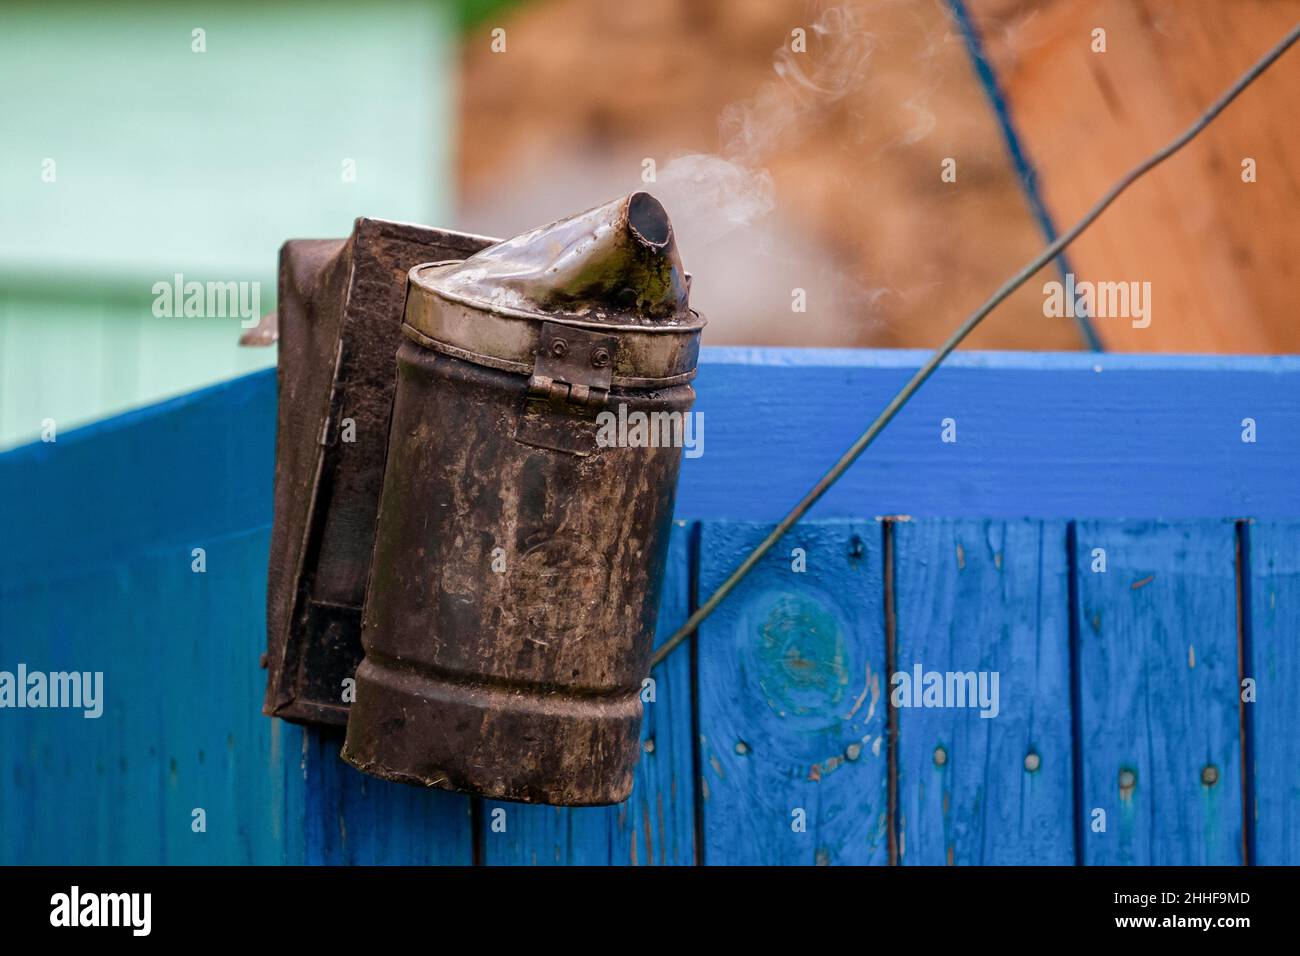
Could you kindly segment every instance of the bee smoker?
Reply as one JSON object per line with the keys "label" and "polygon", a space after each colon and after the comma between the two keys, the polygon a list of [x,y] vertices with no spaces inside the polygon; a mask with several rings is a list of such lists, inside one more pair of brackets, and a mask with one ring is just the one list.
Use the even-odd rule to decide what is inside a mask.
{"label": "bee smoker", "polygon": [[410,269],[373,555],[361,625],[364,656],[356,671],[356,699],[349,712],[343,759],[380,778],[510,800],[566,805],[610,804],[627,798],[639,749],[642,681],[648,670],[682,449],[669,441],[628,448],[600,440],[601,414],[644,412],[650,422],[680,422],[691,406],[702,318],[688,306],[688,286],[665,209],[651,195],[638,193],[488,247],[466,259],[420,265]]}

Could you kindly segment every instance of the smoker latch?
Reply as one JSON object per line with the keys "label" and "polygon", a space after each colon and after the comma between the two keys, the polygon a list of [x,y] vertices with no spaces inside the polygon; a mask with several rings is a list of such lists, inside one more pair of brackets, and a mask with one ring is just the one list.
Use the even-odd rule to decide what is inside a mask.
{"label": "smoker latch", "polygon": [[545,322],[541,326],[540,341],[528,385],[529,399],[540,399],[554,405],[570,405],[582,408],[599,408],[607,402],[618,341],[616,337],[597,334],[577,327]]}

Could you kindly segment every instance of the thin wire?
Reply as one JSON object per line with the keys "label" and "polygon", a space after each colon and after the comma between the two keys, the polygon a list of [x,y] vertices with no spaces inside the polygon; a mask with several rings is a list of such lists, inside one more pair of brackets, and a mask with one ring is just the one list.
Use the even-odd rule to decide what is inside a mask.
{"label": "thin wire", "polygon": [[1180,149],[1203,130],[1245,89],[1300,38],[1300,22],[1285,37],[1258,61],[1182,134],[1126,174],[1076,223],[1009,279],[938,348],[855,442],[717,589],[653,655],[650,668],[655,667],[692,634],[737,585],[846,471],[945,359],[991,311],[1071,243],[1087,228],[1134,182]]}

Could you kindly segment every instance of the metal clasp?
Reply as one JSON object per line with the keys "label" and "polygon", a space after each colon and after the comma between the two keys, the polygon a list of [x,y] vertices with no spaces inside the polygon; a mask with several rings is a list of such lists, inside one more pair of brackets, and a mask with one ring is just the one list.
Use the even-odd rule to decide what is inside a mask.
{"label": "metal clasp", "polygon": [[528,394],[531,399],[540,399],[555,405],[573,405],[585,408],[598,408],[606,403],[611,383],[618,340],[613,336],[598,334],[578,327],[542,322],[540,340],[528,386]]}
{"label": "metal clasp", "polygon": [[515,432],[515,439],[523,444],[581,456],[592,455],[597,449],[595,419],[608,399],[618,341],[616,337],[557,323],[543,322],[523,410]]}

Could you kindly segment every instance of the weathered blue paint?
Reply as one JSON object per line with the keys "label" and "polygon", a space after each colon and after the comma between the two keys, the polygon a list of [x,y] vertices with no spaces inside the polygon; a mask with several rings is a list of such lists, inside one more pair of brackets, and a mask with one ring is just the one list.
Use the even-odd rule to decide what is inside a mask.
{"label": "weathered blue paint", "polygon": [[[858,462],[813,510],[812,517],[857,517],[885,514],[949,517],[1122,518],[1295,517],[1300,505],[1300,357],[1177,356],[959,352],[951,357]],[[682,520],[777,520],[820,477],[929,354],[912,350],[705,348],[701,362],[696,409],[705,414],[704,455],[684,460],[677,509]],[[156,511],[143,495],[122,518],[134,548],[142,538],[243,519],[270,509],[261,492],[270,475],[225,475],[204,457],[204,446],[219,439],[215,431],[186,441],[195,459],[176,463],[194,478],[194,495],[220,490],[206,511]],[[61,435],[59,449],[105,430],[131,430],[135,423],[183,408],[238,403],[216,427],[233,429],[250,441],[274,443],[274,375],[263,372]],[[85,475],[68,465],[66,492],[73,507],[57,516],[34,555],[51,561],[92,514],[90,501],[77,504]],[[50,446],[34,443],[6,453],[16,491],[39,475],[16,464],[46,460]],[[941,421],[956,418],[957,443],[939,442]],[[1241,420],[1250,417],[1257,422],[1257,442],[1243,442]],[[86,542],[110,553],[115,541]],[[156,432],[149,438],[127,434],[127,441],[163,440]]]}
{"label": "weathered blue paint", "polygon": [[[493,836],[485,803],[477,836],[486,862],[693,863],[698,839],[706,862],[886,862],[891,824],[906,862],[1070,862],[1081,844],[1085,862],[1241,862],[1244,782],[1255,796],[1253,860],[1300,863],[1293,809],[1300,793],[1295,746],[1300,518],[1300,361],[968,354],[955,356],[818,508],[819,519],[795,529],[700,632],[697,672],[685,648],[659,670],[636,789],[625,807],[579,812],[509,806],[508,840]],[[103,670],[107,702],[100,720],[58,710],[0,710],[0,863],[471,862],[475,840],[469,799],[369,780],[337,760],[338,739],[262,717],[265,576],[274,438],[274,377],[263,372],[0,455],[0,669]],[[706,595],[854,436],[922,357],[917,353],[706,349],[698,389],[707,425],[704,457],[686,460],[659,637],[686,616],[690,591]],[[886,584],[894,589],[899,665],[1000,670],[1000,716],[992,721],[953,712],[899,711],[897,819],[887,813],[890,756],[884,608]],[[1237,671],[1236,518],[1257,518],[1244,537],[1245,670],[1257,678],[1259,702],[1246,705],[1243,749]],[[881,514],[894,514],[895,573],[885,582]],[[957,444],[940,442],[941,418],[957,419]],[[1107,573],[1091,572],[1093,547],[1107,548]],[[1107,833],[1091,831],[1091,808],[1107,809]],[[1241,442],[1243,417],[1257,420],[1258,442]],[[1065,652],[1071,620],[1077,632],[1077,667]],[[1120,770],[1135,770],[1132,792],[1120,795]],[[205,549],[206,572],[191,571],[193,548]],[[807,571],[791,569],[793,548],[805,548]],[[932,761],[937,740],[948,748],[942,771]],[[194,809],[205,810],[206,833],[192,830]],[[807,832],[790,827],[802,808]],[[1241,751],[1254,771],[1243,782]]]}
{"label": "weathered blue paint", "polygon": [[[1300,510],[1300,362],[1294,358],[1192,358],[1106,354],[957,353],[942,366],[861,458],[811,512],[811,518],[907,514],[915,517],[1094,518],[1288,517]],[[844,451],[921,363],[928,353],[833,350],[705,350],[696,387],[706,426],[704,456],[684,461],[677,513],[685,519],[778,521]],[[1241,421],[1248,417],[1257,420],[1257,442],[1243,442]],[[956,443],[939,441],[944,418],[956,419]]]}
{"label": "weathered blue paint", "polygon": [[[1044,864],[1074,863],[1071,716],[1069,702],[1068,565],[1064,522],[927,520],[895,523],[894,585],[897,602],[896,673],[932,672],[975,675],[984,679],[991,707],[981,708],[962,683],[967,708],[898,707],[899,860],[905,864],[995,864],[1033,861]],[[921,692],[913,681],[898,684],[906,702]]]}
{"label": "weathered blue paint", "polygon": [[203,540],[270,526],[273,467],[276,389],[274,373],[267,370],[60,434],[53,443],[34,442],[0,455],[0,499],[4,508],[4,540],[22,542],[22,546],[0,548],[0,581],[8,582],[40,569],[70,573],[73,568],[116,564],[125,556],[199,546]]}
{"label": "weathered blue paint", "polygon": [[1300,521],[1262,521],[1245,528],[1249,575],[1245,578],[1248,637],[1244,676],[1253,680],[1254,701],[1245,704],[1254,803],[1247,814],[1254,831],[1252,862],[1267,865],[1300,863],[1300,691],[1300,563]]}
{"label": "weathered blue paint", "polygon": [[[877,522],[830,522],[797,527],[738,587],[734,596],[703,624],[699,633],[699,709],[704,849],[705,862],[716,864],[780,864],[885,863],[888,859],[886,701],[881,530]],[[771,528],[746,523],[705,523],[701,530],[700,593],[709,593]]]}
{"label": "weathered blue paint", "polygon": [[[1079,522],[1076,537],[1077,610],[1083,805],[1087,864],[1238,864],[1244,862],[1234,524],[1228,520],[1172,523],[1136,522],[1113,524]],[[1093,812],[1105,811],[1105,832],[1093,830]],[[1105,571],[1099,569],[1100,551],[1104,551]]]}

